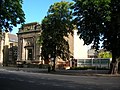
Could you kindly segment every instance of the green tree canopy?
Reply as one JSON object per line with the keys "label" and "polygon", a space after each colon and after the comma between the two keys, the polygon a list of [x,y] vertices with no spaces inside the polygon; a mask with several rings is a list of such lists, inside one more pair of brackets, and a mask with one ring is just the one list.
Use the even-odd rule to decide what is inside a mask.
{"label": "green tree canopy", "polygon": [[79,31],[80,37],[81,38],[83,39],[85,44],[89,45],[89,44],[93,43],[94,46],[97,50],[99,47],[100,40],[101,41],[103,41],[103,47],[108,50],[112,52],[112,63],[114,63],[116,62],[116,58],[120,57],[120,50],[119,52],[120,46],[120,1],[118,0],[73,0],[75,3],[72,8],[74,9],[75,20],[75,24],[76,24]]}
{"label": "green tree canopy", "polygon": [[76,2],[73,7],[74,11],[74,15],[76,16],[75,19],[75,24],[76,24],[79,31],[80,37],[81,38],[83,39],[85,44],[89,45],[89,44],[93,43],[97,50],[99,48],[99,44],[101,39],[100,38],[101,35],[101,38],[104,33],[104,29],[105,30],[107,29],[106,25],[106,21],[107,23],[110,19],[110,5],[109,7],[110,0],[73,0]]}
{"label": "green tree canopy", "polygon": [[70,55],[68,41],[64,38],[69,36],[67,35],[72,32],[73,28],[72,21],[72,10],[70,8],[72,4],[72,3],[67,2],[63,1],[55,3],[54,3],[54,5],[51,5],[48,11],[48,15],[43,19],[42,23],[42,27],[43,33],[42,31],[42,36],[41,36],[43,40],[42,47],[42,54],[44,58],[48,58],[49,56],[49,55],[53,58],[55,59],[58,55],[59,56],[65,60],[67,59],[65,58],[69,58],[69,53]]}
{"label": "green tree canopy", "polygon": [[0,32],[2,32],[2,30],[12,31],[12,27],[15,26],[17,26],[17,24],[20,24],[24,22],[25,16],[24,18],[24,13],[22,9],[22,0],[0,0]]}
{"label": "green tree canopy", "polygon": [[98,54],[98,58],[112,58],[112,54],[108,51],[102,51],[104,52],[99,52]]}

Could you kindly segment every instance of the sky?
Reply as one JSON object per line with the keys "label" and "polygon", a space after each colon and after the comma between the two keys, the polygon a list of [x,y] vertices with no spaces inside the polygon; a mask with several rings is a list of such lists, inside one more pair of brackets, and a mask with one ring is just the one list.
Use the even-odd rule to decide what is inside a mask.
{"label": "sky", "polygon": [[[25,19],[26,17],[25,22],[26,23],[36,22],[41,23],[42,19],[47,15],[47,12],[50,6],[54,4],[55,2],[59,2],[63,0],[23,0],[23,2],[22,7],[25,14]],[[10,33],[16,34],[18,32],[18,28],[22,25],[18,25],[17,27],[14,27],[12,32]],[[65,0],[63,1],[67,1],[71,2],[73,0]]]}

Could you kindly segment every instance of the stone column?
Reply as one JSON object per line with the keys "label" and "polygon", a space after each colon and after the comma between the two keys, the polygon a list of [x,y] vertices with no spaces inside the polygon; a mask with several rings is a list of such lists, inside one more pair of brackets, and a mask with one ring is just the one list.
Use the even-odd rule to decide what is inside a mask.
{"label": "stone column", "polygon": [[21,44],[21,40],[19,36],[20,35],[16,35],[18,36],[18,45],[17,58],[18,62],[20,60],[20,56],[21,46],[20,48]]}
{"label": "stone column", "polygon": [[23,43],[23,39],[24,38],[20,37],[20,42],[18,44],[19,48],[18,55],[19,56],[18,60],[22,60],[22,51]]}
{"label": "stone column", "polygon": [[0,45],[1,43],[0,52],[0,67],[3,63],[3,41],[4,43],[2,36],[1,38]]}
{"label": "stone column", "polygon": [[26,49],[26,60],[28,60],[28,49]]}
{"label": "stone column", "polygon": [[22,42],[23,40],[22,47],[22,59],[24,62],[25,58],[25,50],[24,45],[25,47],[25,42],[23,38]]}
{"label": "stone column", "polygon": [[33,53],[33,60],[36,60],[36,44],[35,35],[33,38],[34,45],[33,50],[34,55]]}
{"label": "stone column", "polygon": [[26,47],[25,49],[25,62],[26,60]]}

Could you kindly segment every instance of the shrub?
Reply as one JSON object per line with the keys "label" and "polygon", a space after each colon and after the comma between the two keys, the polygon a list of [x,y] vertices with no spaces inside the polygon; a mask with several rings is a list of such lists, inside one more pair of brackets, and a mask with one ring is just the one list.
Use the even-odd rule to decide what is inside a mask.
{"label": "shrub", "polygon": [[70,67],[70,70],[89,70],[87,69],[96,70],[108,70],[108,68],[104,67],[100,67],[90,66],[86,66],[84,67]]}

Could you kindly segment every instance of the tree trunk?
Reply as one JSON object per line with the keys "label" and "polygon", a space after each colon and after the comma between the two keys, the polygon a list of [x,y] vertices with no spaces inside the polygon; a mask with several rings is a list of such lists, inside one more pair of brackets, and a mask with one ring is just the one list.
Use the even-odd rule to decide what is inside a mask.
{"label": "tree trunk", "polygon": [[57,58],[54,57],[52,69],[52,71],[55,71],[55,59]]}
{"label": "tree trunk", "polygon": [[112,74],[118,74],[118,59],[116,58],[116,54],[114,49],[112,52],[112,62],[110,64],[110,69],[109,73]]}
{"label": "tree trunk", "polygon": [[[118,72],[120,75],[120,61],[118,61]],[[119,58],[119,60],[120,60],[120,59]]]}
{"label": "tree trunk", "polygon": [[48,72],[52,71],[51,70],[51,67],[48,63]]}
{"label": "tree trunk", "polygon": [[9,53],[8,49],[8,45],[5,45],[3,51],[3,66],[8,66]]}
{"label": "tree trunk", "polygon": [[112,65],[111,74],[118,74],[118,63],[117,60],[114,64],[113,62]]}
{"label": "tree trunk", "polygon": [[120,55],[119,48],[120,48],[119,45],[120,47],[119,42],[119,38],[118,37],[120,28],[119,30],[119,18],[120,20],[119,15],[120,15],[119,11],[119,7],[117,5],[116,7],[114,6],[118,4],[117,1],[119,0],[111,0],[111,5],[110,3],[111,6],[109,7],[113,8],[111,10],[111,20],[110,31],[109,29],[110,32],[108,33],[112,33],[110,35],[111,38],[110,39],[111,43],[110,41],[111,45],[112,55],[112,60],[110,69],[110,73],[113,74],[117,74],[118,72],[118,59]]}

